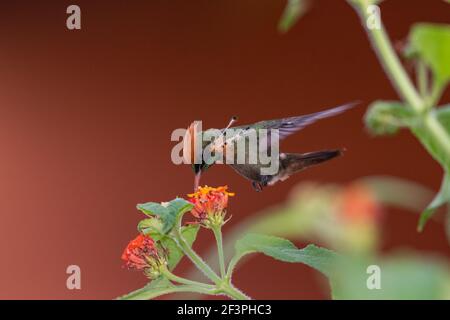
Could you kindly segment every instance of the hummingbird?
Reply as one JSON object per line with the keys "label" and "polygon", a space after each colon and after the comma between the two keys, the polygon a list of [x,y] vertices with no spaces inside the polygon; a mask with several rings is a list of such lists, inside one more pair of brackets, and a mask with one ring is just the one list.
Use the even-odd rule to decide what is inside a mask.
{"label": "hummingbird", "polygon": [[[194,183],[194,192],[198,189],[201,175],[221,158],[221,156],[226,156],[227,144],[236,143],[245,139],[249,139],[249,132],[256,132],[257,141],[261,149],[265,149],[270,156],[272,152],[271,140],[269,140],[271,130],[276,129],[279,141],[284,139],[318,120],[338,115],[355,106],[355,102],[310,114],[257,122],[253,124],[231,127],[237,121],[237,117],[232,117],[225,129],[209,129],[205,131],[198,131],[199,122],[193,122],[189,127],[183,140],[183,156],[186,163],[190,163],[195,174]],[[342,155],[345,149],[334,149],[303,153],[289,153],[279,152],[277,161],[278,169],[275,174],[263,174],[261,169],[268,166],[259,160],[253,163],[249,161],[251,157],[250,150],[245,149],[244,163],[235,161],[228,163],[236,172],[251,182],[253,188],[260,193],[265,186],[272,186],[280,181],[284,181],[294,174],[308,168]],[[213,154],[208,160],[202,156],[201,161],[194,161],[194,146],[200,136],[208,134],[213,131],[221,133],[219,137],[211,141],[201,141],[201,151],[209,150]],[[264,129],[269,133],[267,138],[261,143],[260,133]],[[238,159],[237,149],[233,148],[233,154],[229,156]],[[231,135],[226,134],[230,131]]]}

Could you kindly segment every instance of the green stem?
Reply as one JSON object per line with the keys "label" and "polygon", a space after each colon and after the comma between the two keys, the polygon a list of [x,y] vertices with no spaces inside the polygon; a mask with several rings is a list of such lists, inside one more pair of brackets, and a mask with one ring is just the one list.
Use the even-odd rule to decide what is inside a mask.
{"label": "green stem", "polygon": [[236,265],[241,258],[242,256],[240,255],[238,256],[234,256],[229,263],[227,271],[225,278],[227,281],[231,281],[231,276]]}
{"label": "green stem", "polygon": [[222,278],[215,273],[208,264],[204,262],[200,256],[194,251],[181,234],[181,225],[182,215],[180,215],[174,229],[175,242],[189,259],[193,262],[196,267],[215,283],[215,286],[212,286],[194,281],[178,277],[169,272],[169,277],[172,277],[173,282],[186,283],[189,288],[193,288],[197,290],[202,290],[205,292],[195,291],[199,293],[212,294],[225,294],[233,299],[242,300],[251,299],[232,285],[229,279],[225,277],[225,266],[223,258],[223,252],[221,232],[218,238],[218,246],[220,244],[220,251],[222,252],[223,270]]}
{"label": "green stem", "polygon": [[251,300],[251,298],[233,286],[231,283],[227,282],[223,284],[221,288],[223,293],[227,294],[230,297],[235,300]]}
{"label": "green stem", "polygon": [[220,269],[221,277],[224,278],[226,274],[226,270],[225,263],[223,245],[222,235],[221,228],[220,226],[216,227],[213,227],[212,230],[214,234],[216,240],[218,253]]}
{"label": "green stem", "polygon": [[428,94],[428,89],[429,91],[428,84],[428,76],[427,69],[424,62],[422,61],[418,61],[417,64],[416,68],[417,76],[417,84],[419,91],[419,92],[422,97],[426,97]]}
{"label": "green stem", "polygon": [[430,108],[437,104],[438,103],[445,88],[441,83],[437,81],[434,84],[430,94],[428,98],[428,102],[429,106],[428,107]]}
{"label": "green stem", "polygon": [[183,286],[178,286],[165,289],[164,290],[154,291],[144,289],[140,289],[118,298],[120,300],[147,300],[155,298],[159,296],[174,293],[183,292],[187,292],[203,294],[212,295],[218,294],[217,290],[214,287],[214,290],[208,289],[201,287],[189,285],[181,285]]}
{"label": "green stem", "polygon": [[187,243],[179,231],[178,227],[175,233],[177,243],[181,249],[188,257],[209,279],[213,281],[216,285],[221,284],[222,281],[220,277],[213,271],[209,265],[205,263],[202,259]]}
{"label": "green stem", "polygon": [[[372,42],[374,50],[377,54],[379,59],[383,66],[386,73],[390,78],[399,95],[406,101],[417,114],[423,114],[423,129],[427,131],[434,139],[439,146],[446,154],[450,159],[450,138],[443,127],[441,123],[428,112],[427,103],[421,98],[403,67],[393,48],[383,25],[381,24],[380,28],[365,28]],[[367,8],[372,2],[368,0],[348,0],[353,4],[361,18],[364,25],[369,17]]]}
{"label": "green stem", "polygon": [[162,274],[168,279],[175,282],[186,285],[201,287],[210,290],[215,289],[215,286],[187,279],[178,276],[169,271],[166,267],[162,270]]}
{"label": "green stem", "polygon": [[401,97],[410,104],[415,111],[420,112],[423,110],[423,101],[415,89],[408,75],[402,65],[392,46],[388,36],[383,25],[381,24],[380,28],[369,28],[364,24],[369,18],[369,13],[367,10],[368,5],[367,1],[358,0],[356,7],[360,9],[358,11],[367,32],[372,42],[374,49],[378,56],[380,61],[394,86]]}

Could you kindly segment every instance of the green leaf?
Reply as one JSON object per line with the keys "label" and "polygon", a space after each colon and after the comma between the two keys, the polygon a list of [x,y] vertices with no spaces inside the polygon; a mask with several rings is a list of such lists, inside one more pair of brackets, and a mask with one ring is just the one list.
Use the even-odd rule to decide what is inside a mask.
{"label": "green leaf", "polygon": [[[180,261],[184,254],[182,250],[178,246],[173,239],[166,235],[161,241],[162,246],[168,250],[168,268],[172,271]],[[196,238],[199,229],[199,225],[190,225],[181,227],[181,232],[183,237],[190,246],[192,246]]]}
{"label": "green leaf", "polygon": [[[425,130],[419,125],[414,126],[410,128],[416,136],[432,156],[437,161],[441,164],[445,171],[450,172],[450,160],[446,154],[441,148],[439,144],[434,137],[427,133],[429,132]],[[431,117],[435,117],[442,125],[446,131],[450,136],[450,107],[447,105],[432,111],[430,115]]]}
{"label": "green leaf", "polygon": [[166,205],[162,205],[161,203],[151,202],[147,202],[149,203],[139,204],[137,205],[137,209],[141,211],[148,216],[152,217],[152,216],[156,215],[157,216],[162,216],[168,214],[169,210]]}
{"label": "green leaf", "polygon": [[117,299],[122,300],[148,300],[165,294],[170,293],[177,287],[171,283],[168,279],[164,277],[160,277],[150,282],[142,288],[134,291],[128,294],[122,296]]}
{"label": "green leaf", "polygon": [[395,134],[402,127],[410,126],[414,124],[415,118],[414,114],[410,108],[402,103],[397,101],[376,101],[369,106],[365,116],[365,122],[367,127],[372,133],[377,135],[388,134]]}
{"label": "green leaf", "polygon": [[163,225],[161,230],[163,234],[167,234],[172,229],[176,222],[179,217],[186,212],[192,209],[193,205],[185,199],[177,198],[169,202],[162,204],[153,202],[149,202],[144,204],[138,204],[137,208],[145,214],[151,217],[158,216],[161,220]]}
{"label": "green leaf", "polygon": [[308,8],[308,3],[304,0],[288,0],[281,18],[278,25],[278,30],[284,33],[290,30],[295,23],[305,14]]}
{"label": "green leaf", "polygon": [[[418,125],[418,126],[411,127],[412,132],[414,133],[417,138],[422,144],[434,159],[441,164],[445,171],[450,172],[450,160],[446,153],[441,149],[440,145],[436,139],[427,132],[429,131],[424,130],[422,126]],[[436,112],[429,115],[437,118]],[[447,132],[449,128],[445,128]],[[436,120],[440,121],[439,118]]]}
{"label": "green leaf", "polygon": [[141,220],[138,224],[137,228],[139,232],[145,235],[147,235],[151,237],[156,241],[160,240],[163,234],[162,233],[162,223],[160,219],[155,217],[151,217],[153,218],[149,218]]}
{"label": "green leaf", "polygon": [[421,232],[425,226],[426,223],[439,207],[450,201],[450,176],[447,174],[445,174],[441,185],[440,190],[436,195],[432,201],[428,206],[422,213],[419,219],[418,227],[418,231]]}
{"label": "green leaf", "polygon": [[434,74],[438,83],[444,86],[446,82],[450,80],[450,25],[444,24],[435,24],[421,23],[413,26],[409,37],[411,49],[410,50],[417,55],[430,67]]}
{"label": "green leaf", "polygon": [[303,263],[319,271],[328,276],[330,276],[331,267],[337,258],[337,254],[330,250],[318,247],[314,245],[309,245],[303,249],[299,249],[291,242],[285,239],[277,237],[257,234],[247,234],[242,239],[237,241],[235,247],[236,252],[235,257],[237,260],[248,254],[252,253],[259,252],[281,261],[295,263]]}

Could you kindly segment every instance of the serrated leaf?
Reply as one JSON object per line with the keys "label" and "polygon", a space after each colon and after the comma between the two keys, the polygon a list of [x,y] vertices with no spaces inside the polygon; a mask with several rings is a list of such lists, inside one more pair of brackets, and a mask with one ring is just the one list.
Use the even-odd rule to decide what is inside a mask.
{"label": "serrated leaf", "polygon": [[289,31],[292,27],[305,13],[307,11],[308,5],[307,1],[303,0],[288,0],[281,18],[279,22],[278,27],[279,31],[283,33]]}
{"label": "serrated leaf", "polygon": [[128,294],[122,296],[117,299],[122,300],[147,300],[152,299],[157,297],[171,292],[176,286],[171,283],[167,278],[161,277],[152,281],[145,286]]}
{"label": "serrated leaf", "polygon": [[149,202],[144,204],[138,204],[137,208],[145,214],[151,217],[155,215],[159,217],[163,225],[162,228],[162,233],[166,234],[172,229],[175,224],[178,217],[188,211],[192,209],[193,205],[185,199],[180,198],[176,198],[169,202],[168,202],[163,205],[158,203],[153,202]]}
{"label": "serrated leaf", "polygon": [[365,122],[367,127],[372,133],[377,135],[388,134],[395,134],[400,128],[413,125],[415,121],[415,117],[411,109],[402,103],[397,101],[376,101],[369,106],[365,116]]}
{"label": "serrated leaf", "polygon": [[432,201],[428,206],[422,213],[419,219],[418,227],[418,231],[422,231],[426,223],[432,216],[439,207],[450,201],[450,178],[448,174],[445,174],[441,185],[440,190],[436,195]]}
{"label": "serrated leaf", "polygon": [[413,26],[409,39],[412,52],[416,54],[431,68],[436,78],[437,82],[443,85],[450,80],[450,25],[446,24],[437,24],[421,23]]}
{"label": "serrated leaf", "polygon": [[236,252],[235,255],[240,258],[247,254],[259,252],[281,261],[295,263],[303,263],[329,276],[334,262],[337,257],[337,254],[330,250],[313,245],[309,245],[302,249],[298,249],[291,241],[281,238],[272,236],[256,234],[248,234],[236,242],[235,248]]}

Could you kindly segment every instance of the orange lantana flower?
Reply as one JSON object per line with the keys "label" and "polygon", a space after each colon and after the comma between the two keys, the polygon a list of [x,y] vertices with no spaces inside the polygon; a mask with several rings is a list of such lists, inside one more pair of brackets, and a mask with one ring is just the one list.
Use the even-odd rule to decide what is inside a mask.
{"label": "orange lantana flower", "polygon": [[190,194],[188,194],[189,200],[195,206],[191,211],[192,215],[201,223],[206,227],[219,226],[223,224],[228,204],[228,198],[235,194],[227,191],[228,187],[227,186],[223,186],[215,188],[213,187],[205,186],[198,188],[197,192]]}

